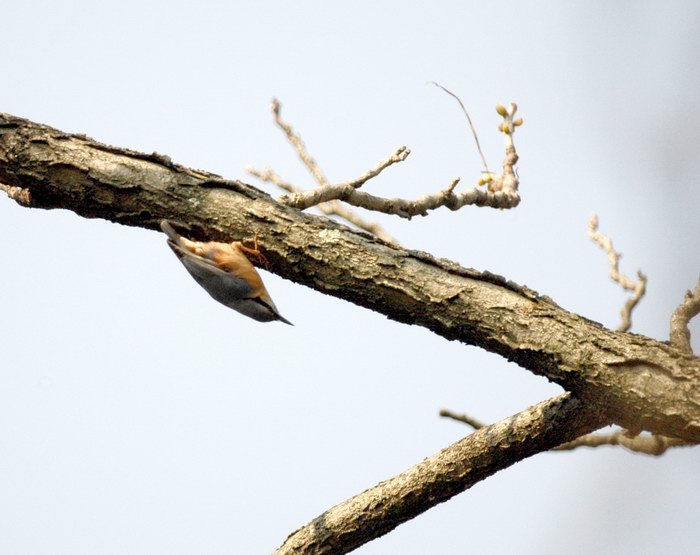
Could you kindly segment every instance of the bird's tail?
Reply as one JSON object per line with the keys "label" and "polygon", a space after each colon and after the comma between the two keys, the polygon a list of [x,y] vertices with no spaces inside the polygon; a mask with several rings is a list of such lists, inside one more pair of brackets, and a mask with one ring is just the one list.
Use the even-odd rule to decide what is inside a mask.
{"label": "bird's tail", "polygon": [[163,231],[172,242],[178,245],[182,243],[180,237],[167,220],[162,220],[160,223],[161,230]]}

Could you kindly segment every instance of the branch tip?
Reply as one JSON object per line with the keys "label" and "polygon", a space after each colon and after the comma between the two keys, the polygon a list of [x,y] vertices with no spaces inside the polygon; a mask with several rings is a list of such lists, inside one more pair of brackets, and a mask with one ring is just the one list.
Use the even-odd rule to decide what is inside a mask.
{"label": "branch tip", "polygon": [[670,339],[671,343],[688,354],[692,354],[692,347],[690,341],[690,333],[688,325],[691,319],[700,314],[700,277],[694,291],[686,291],[683,302],[677,308],[674,312],[671,319],[671,324]]}
{"label": "branch tip", "polygon": [[[300,136],[294,132],[293,127],[281,118],[281,102],[273,97],[271,107],[275,122],[282,131],[318,184],[318,190],[328,186],[328,181],[325,175],[308,151]],[[377,222],[368,222],[333,198],[316,204],[323,214],[337,216],[391,244],[399,245]],[[306,193],[292,184],[284,181],[271,169],[260,171],[248,166],[246,171],[266,182],[270,182],[291,194],[280,197],[279,202],[293,206],[305,197]],[[353,186],[358,187],[390,165],[403,160],[411,153],[409,148],[402,146],[391,156],[384,167],[375,167],[360,178],[365,180]]]}
{"label": "branch tip", "polygon": [[593,214],[590,219],[588,225],[588,235],[590,239],[596,243],[607,253],[610,266],[610,278],[621,286],[624,290],[631,291],[633,294],[625,303],[621,311],[621,323],[616,330],[627,332],[631,327],[632,323],[631,318],[633,310],[640,301],[646,292],[647,276],[640,270],[637,271],[638,281],[634,282],[619,272],[619,261],[622,257],[622,254],[614,250],[611,239],[598,231],[599,221],[597,214]]}
{"label": "branch tip", "polygon": [[429,83],[439,88],[452,97],[458,102],[461,109],[466,117],[483,164],[484,171],[490,173],[487,162],[480,145],[477,132],[469,114],[460,98],[445,87],[434,81],[429,81]]}
{"label": "branch tip", "polygon": [[[432,194],[428,194],[416,200],[380,197],[359,191],[362,186],[392,165],[406,160],[411,152],[407,146],[401,146],[390,156],[356,179],[331,185],[318,165],[308,152],[300,137],[281,116],[281,103],[276,99],[272,99],[272,110],[276,124],[280,127],[317,183],[317,187],[308,191],[283,187],[289,193],[279,198],[279,202],[301,210],[331,202],[339,203],[332,209],[332,214],[339,215],[352,223],[360,217],[347,218],[344,214],[350,209],[340,207],[340,201],[353,206],[409,219],[417,215],[425,216],[429,211],[445,206],[454,211],[466,205],[487,206],[502,209],[513,208],[519,204],[518,179],[514,167],[518,157],[512,142],[511,133],[506,136],[506,158],[503,164],[504,172],[501,176],[488,169],[469,115],[458,97],[437,83],[431,82],[458,100],[470,123],[485,168],[478,183],[487,186],[486,192],[476,188],[457,194],[453,193],[460,178],[452,181],[448,187]],[[509,107],[503,109],[510,122],[517,107],[512,102]],[[378,224],[367,224],[359,227],[366,230],[380,229]],[[268,174],[268,181],[277,182]]]}

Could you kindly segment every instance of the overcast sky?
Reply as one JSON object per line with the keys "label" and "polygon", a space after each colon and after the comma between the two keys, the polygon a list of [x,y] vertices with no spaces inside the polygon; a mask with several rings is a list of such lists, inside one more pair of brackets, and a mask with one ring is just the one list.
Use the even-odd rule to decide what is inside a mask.
{"label": "overcast sky", "polygon": [[[623,254],[622,271],[632,277],[640,267],[649,277],[648,295],[635,314],[633,331],[666,340],[669,316],[700,273],[699,125],[700,5],[696,2],[176,2],[22,2],[3,5],[0,110],[121,147],[166,154],[181,164],[256,183],[245,166],[270,167],[301,188],[312,181],[271,119],[270,100],[274,96],[332,182],[354,178],[404,144],[412,156],[365,186],[372,193],[413,198],[445,187],[457,175],[468,188],[478,179],[481,163],[456,102],[426,82],[434,79],[460,95],[472,114],[490,166],[499,167],[503,152],[494,103],[516,101],[526,124],[517,133],[522,204],[512,212],[484,209],[441,210],[409,222],[371,215],[406,246],[499,274],[548,295],[564,307],[614,328],[626,295],[609,281],[606,256],[586,239],[586,224],[593,211]],[[464,426],[437,417],[442,407],[494,422],[558,393],[559,388],[491,354],[437,337],[266,273],[263,277],[278,308],[295,326],[256,323],[212,301],[183,270],[159,233],[79,217],[71,212],[28,210],[3,197],[0,201],[0,228],[5,252],[0,309],[0,554],[247,554],[272,552],[290,532],[335,504],[415,464],[469,433]],[[606,449],[542,454],[506,470],[361,549],[361,554],[568,553],[696,553],[700,538],[697,516],[700,458],[698,450],[675,450],[658,459]],[[700,325],[695,322],[693,346],[700,351]]]}

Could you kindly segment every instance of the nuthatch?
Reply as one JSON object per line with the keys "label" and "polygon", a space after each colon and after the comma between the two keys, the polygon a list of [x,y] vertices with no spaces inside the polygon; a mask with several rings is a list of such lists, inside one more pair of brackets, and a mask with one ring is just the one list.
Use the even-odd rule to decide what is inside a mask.
{"label": "nuthatch", "polygon": [[245,247],[241,242],[224,243],[211,241],[207,242],[193,241],[179,235],[167,221],[163,220],[160,225],[162,230],[168,237],[168,244],[192,276],[209,294],[213,298],[224,305],[258,321],[265,322],[278,320],[290,325],[294,325],[280,315],[264,285],[260,276],[247,255],[263,260],[265,259],[257,248],[257,238],[254,248]]}

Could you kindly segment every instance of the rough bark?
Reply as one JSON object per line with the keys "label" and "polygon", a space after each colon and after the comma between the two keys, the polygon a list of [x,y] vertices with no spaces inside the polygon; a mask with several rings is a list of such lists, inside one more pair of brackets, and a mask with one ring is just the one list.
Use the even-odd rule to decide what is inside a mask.
{"label": "rough bark", "polygon": [[173,164],[167,157],[105,146],[81,135],[72,135],[5,114],[0,115],[0,181],[15,199],[30,207],[69,209],[88,218],[102,218],[128,225],[157,229],[160,219],[168,219],[195,239],[238,240],[260,235],[262,250],[275,274],[381,313],[400,322],[423,326],[442,336],[487,349],[553,381],[604,412],[610,420],[633,431],[642,429],[695,442],[700,441],[700,359],[668,344],[634,334],[616,332],[562,309],[547,297],[487,272],[478,272],[421,252],[400,249],[321,217],[309,215],[276,202],[270,196],[246,184]]}
{"label": "rough bark", "polygon": [[599,427],[601,417],[570,394],[566,393],[530,408],[514,416],[483,428],[400,474],[330,509],[290,535],[274,555],[318,555],[347,553],[370,540],[385,534],[430,508],[469,488],[480,481],[513,464],[536,453],[547,450]]}

